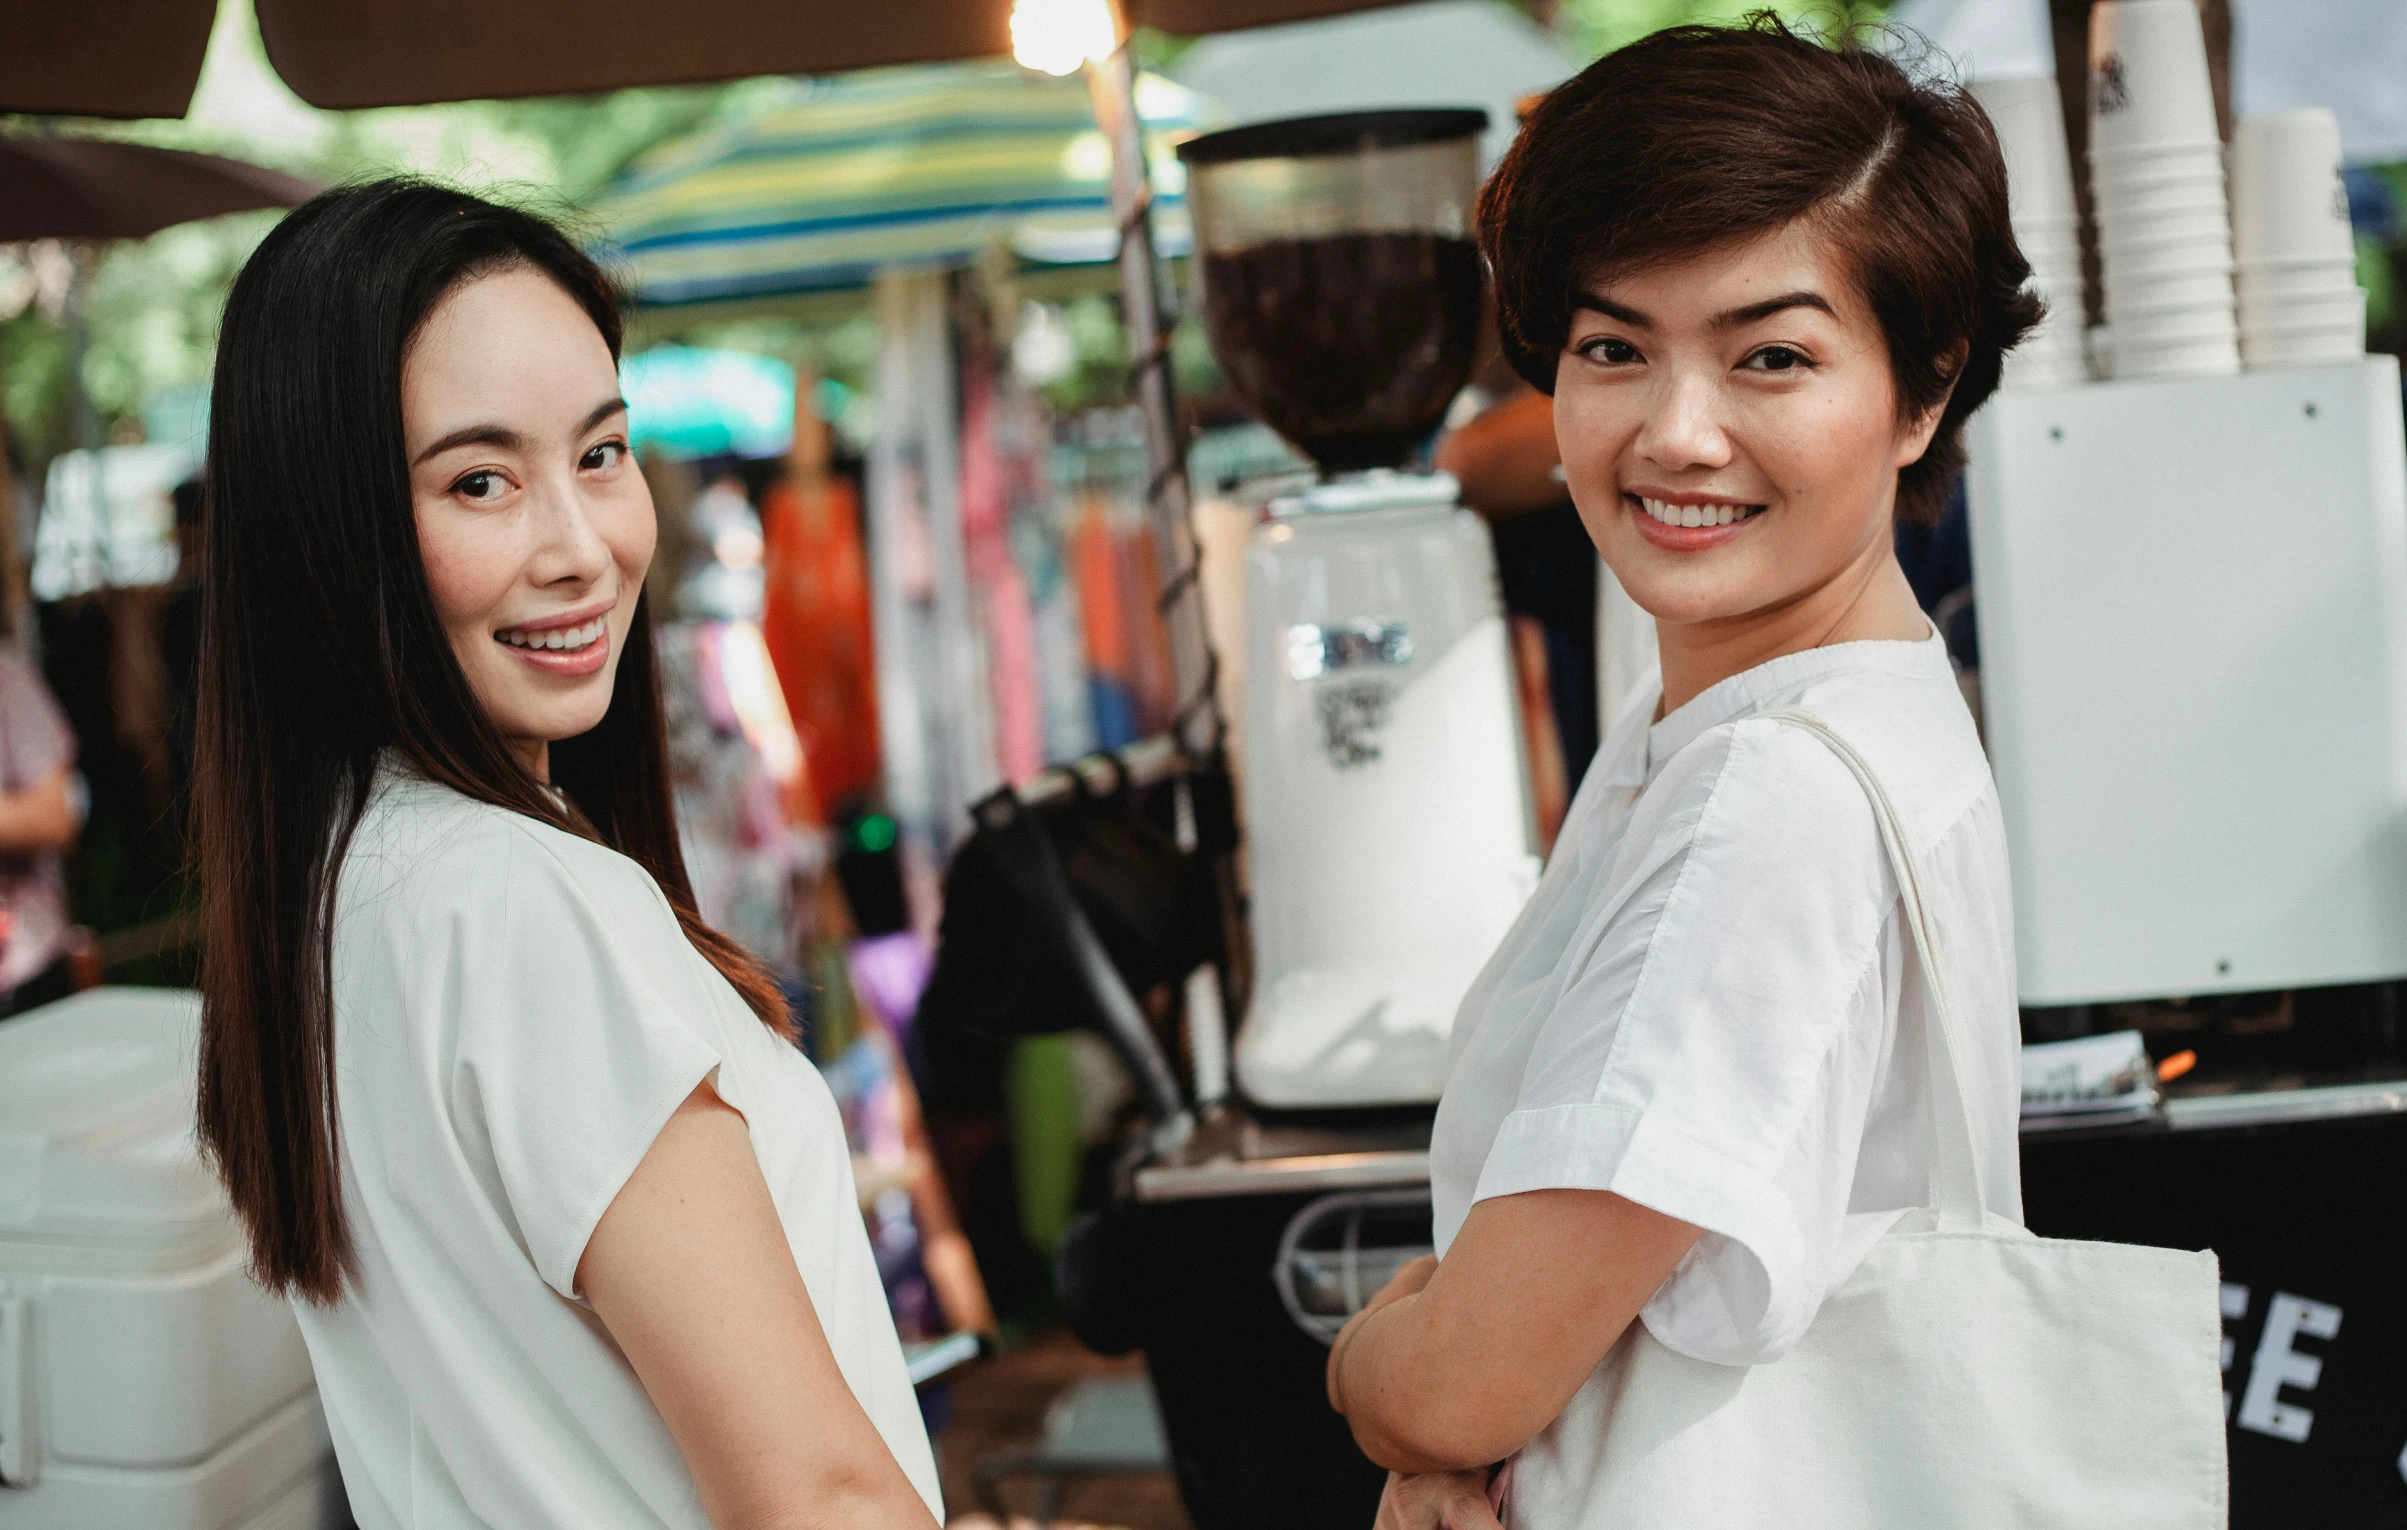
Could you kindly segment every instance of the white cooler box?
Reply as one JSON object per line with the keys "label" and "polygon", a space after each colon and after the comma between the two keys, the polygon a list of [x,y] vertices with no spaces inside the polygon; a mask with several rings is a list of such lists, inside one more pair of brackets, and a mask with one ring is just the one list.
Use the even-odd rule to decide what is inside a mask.
{"label": "white cooler box", "polygon": [[289,1309],[247,1280],[242,1236],[223,1192],[198,1159],[194,1133],[198,998],[187,991],[97,989],[0,1024],[0,1530],[313,1530],[348,1523],[304,1344]]}

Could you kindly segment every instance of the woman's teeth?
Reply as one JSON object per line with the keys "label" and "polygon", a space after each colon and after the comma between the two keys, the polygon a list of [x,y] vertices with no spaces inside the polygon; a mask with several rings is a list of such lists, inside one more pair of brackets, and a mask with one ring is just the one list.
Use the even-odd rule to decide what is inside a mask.
{"label": "woman's teeth", "polygon": [[1731,524],[1756,512],[1761,507],[1735,504],[1695,505],[1677,505],[1636,495],[1647,515],[1663,524],[1681,527],[1709,527]]}
{"label": "woman's teeth", "polygon": [[533,632],[520,629],[504,629],[496,634],[497,640],[512,646],[543,651],[576,651],[584,648],[601,638],[606,629],[607,617],[600,617],[580,626]]}

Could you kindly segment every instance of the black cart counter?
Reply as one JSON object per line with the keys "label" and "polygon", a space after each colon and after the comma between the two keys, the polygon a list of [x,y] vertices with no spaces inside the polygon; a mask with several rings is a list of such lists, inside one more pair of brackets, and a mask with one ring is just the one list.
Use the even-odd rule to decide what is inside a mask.
{"label": "black cart counter", "polygon": [[[2174,1097],[2146,1122],[2024,1133],[2023,1172],[2027,1220],[2038,1234],[2214,1250],[2222,1257],[2233,1511],[2236,1530],[2393,1526],[2407,1521],[2407,1079]],[[1370,1526],[1384,1475],[1360,1455],[1324,1398],[1322,1372],[1334,1314],[1382,1281],[1398,1260],[1428,1243],[1428,1115],[1356,1126],[1271,1122],[1225,1115],[1135,1174],[1125,1217],[1126,1278],[1141,1284],[1142,1330],[1182,1489],[1199,1530],[1326,1530]]]}

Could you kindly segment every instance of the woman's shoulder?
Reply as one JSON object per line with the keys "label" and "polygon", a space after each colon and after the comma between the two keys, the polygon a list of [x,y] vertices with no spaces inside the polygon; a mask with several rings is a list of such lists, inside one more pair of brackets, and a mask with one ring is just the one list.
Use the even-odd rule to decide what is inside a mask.
{"label": "woman's shoulder", "polygon": [[381,906],[422,919],[462,917],[507,923],[521,930],[578,913],[611,922],[674,919],[652,878],[632,860],[607,847],[505,807],[473,799],[441,784],[389,770],[380,773],[346,855],[339,896],[351,908]]}
{"label": "woman's shoulder", "polygon": [[1845,674],[1805,689],[1784,704],[1738,716],[1703,732],[1667,764],[1657,785],[1672,799],[1688,798],[1702,818],[1710,802],[1717,817],[1740,811],[1793,848],[1799,837],[1877,850],[1877,828],[1864,784],[1821,736],[1772,713],[1793,709],[1814,715],[1854,746],[1876,773],[1916,854],[1925,853],[1977,807],[1994,799],[1994,787],[1977,730],[1953,678],[1933,679],[1876,673]]}

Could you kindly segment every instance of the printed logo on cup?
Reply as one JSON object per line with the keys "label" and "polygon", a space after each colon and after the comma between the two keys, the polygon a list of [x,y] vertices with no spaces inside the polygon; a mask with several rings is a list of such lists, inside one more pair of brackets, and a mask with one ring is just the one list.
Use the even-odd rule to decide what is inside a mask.
{"label": "printed logo on cup", "polygon": [[2096,69],[2095,108],[2100,115],[2111,115],[2128,107],[2131,103],[2124,61],[2119,54],[2108,54],[2101,59]]}

